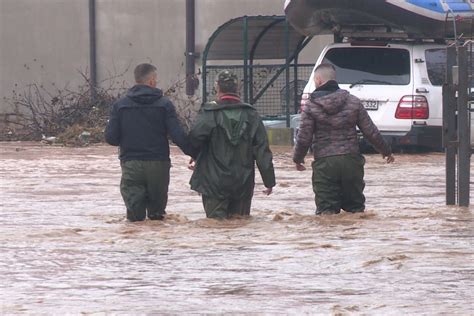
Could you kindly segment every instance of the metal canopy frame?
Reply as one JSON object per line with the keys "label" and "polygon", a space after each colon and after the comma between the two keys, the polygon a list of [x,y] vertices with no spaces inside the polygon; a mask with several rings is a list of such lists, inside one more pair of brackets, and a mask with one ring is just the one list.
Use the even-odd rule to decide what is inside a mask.
{"label": "metal canopy frame", "polygon": [[[208,78],[210,68],[225,68],[225,66],[236,67],[243,67],[242,90],[242,98],[245,103],[255,104],[285,71],[285,86],[286,108],[285,119],[289,128],[290,114],[290,99],[297,100],[298,84],[298,56],[302,49],[309,43],[312,38],[299,34],[288,22],[285,16],[243,16],[230,20],[219,27],[210,37],[204,50],[202,60],[203,102],[207,102],[209,91],[208,83],[215,78]],[[254,83],[255,69],[264,66],[272,67],[276,70],[259,91],[255,91]],[[293,77],[293,89],[295,95],[290,97],[290,88],[291,73]],[[213,61],[217,62],[218,66],[210,65]],[[275,60],[280,60],[280,63],[275,63]]]}

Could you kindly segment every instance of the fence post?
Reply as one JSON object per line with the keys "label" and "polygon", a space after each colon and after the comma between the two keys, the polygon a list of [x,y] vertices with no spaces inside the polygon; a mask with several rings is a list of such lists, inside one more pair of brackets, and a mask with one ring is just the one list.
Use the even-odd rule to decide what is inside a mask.
{"label": "fence post", "polygon": [[249,87],[251,84],[249,81],[249,77],[248,70],[249,72],[248,61],[249,63],[248,56],[248,22],[248,17],[244,15],[243,22],[243,48],[244,50],[243,55],[244,53],[243,60],[243,69],[244,97],[244,102],[248,103],[250,102],[249,97]]}
{"label": "fence post", "polygon": [[293,96],[294,99],[292,113],[294,114],[298,113],[299,104],[298,103],[298,90],[299,86],[298,73],[298,55],[296,55],[294,59],[293,70],[293,83],[294,83],[293,87],[294,91]]}
{"label": "fence post", "polygon": [[457,51],[455,46],[451,46],[447,48],[447,55],[446,82],[443,86],[443,146],[445,149],[445,164],[446,168],[445,172],[446,180],[446,205],[456,205],[456,153],[457,149],[456,142],[456,128],[455,123],[456,102],[455,89],[453,83],[453,68],[456,64]]}
{"label": "fence post", "polygon": [[89,53],[90,75],[90,83],[89,81],[91,97],[93,103],[97,100],[97,56],[96,25],[96,0],[89,0],[88,4],[89,12]]}
{"label": "fence post", "polygon": [[459,83],[458,88],[458,115],[457,119],[458,127],[458,138],[459,142],[458,153],[458,200],[459,206],[469,207],[470,193],[470,155],[471,155],[469,127],[468,97],[469,79],[469,70],[467,49],[466,45],[458,48]]}
{"label": "fence post", "polygon": [[286,55],[285,61],[286,59],[285,68],[286,71],[285,76],[285,85],[286,89],[285,93],[286,113],[285,112],[286,120],[286,127],[289,128],[290,126],[290,113],[289,109],[290,97],[290,84],[289,86],[290,78],[290,65],[291,59],[290,61],[289,34],[289,23],[287,19],[285,21],[285,57]]}

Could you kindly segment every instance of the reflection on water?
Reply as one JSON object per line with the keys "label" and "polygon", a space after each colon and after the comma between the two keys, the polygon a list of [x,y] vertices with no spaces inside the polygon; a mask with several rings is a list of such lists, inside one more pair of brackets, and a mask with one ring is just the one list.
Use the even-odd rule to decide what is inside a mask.
{"label": "reflection on water", "polygon": [[130,223],[124,221],[124,210],[118,188],[120,172],[115,149],[107,146],[74,149],[45,147],[38,144],[0,143],[0,226],[0,274],[0,314],[25,313],[194,313],[199,312],[318,313],[339,315],[354,314],[474,314],[472,289],[474,285],[473,208],[445,207],[444,202],[444,155],[398,155],[396,165],[385,165],[379,155],[367,155],[366,178],[367,213],[319,217],[313,216],[314,202],[310,181],[311,171],[294,172],[289,148],[275,148],[275,164],[278,184],[272,196],[265,197],[258,177],[251,218],[220,222],[204,218],[200,197],[188,189],[189,172],[186,168],[187,158],[174,149],[168,215],[165,221]]}

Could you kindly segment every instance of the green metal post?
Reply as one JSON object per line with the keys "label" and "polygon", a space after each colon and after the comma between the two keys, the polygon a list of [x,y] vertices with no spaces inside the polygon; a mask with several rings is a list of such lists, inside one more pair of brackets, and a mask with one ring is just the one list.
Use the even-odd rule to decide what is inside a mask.
{"label": "green metal post", "polygon": [[298,68],[298,55],[296,55],[294,60],[293,73],[294,93],[293,98],[294,96],[294,101],[293,108],[294,106],[293,112],[296,114],[298,111]]}
{"label": "green metal post", "polygon": [[207,77],[207,73],[208,69],[207,64],[209,53],[214,42],[214,41],[227,26],[233,24],[235,21],[240,19],[241,18],[237,18],[230,20],[219,27],[211,36],[208,41],[208,42],[205,47],[203,52],[202,63],[202,69],[203,93],[202,97],[203,103],[207,102],[207,81],[208,83]]}
{"label": "green metal post", "polygon": [[202,82],[203,88],[202,99],[203,103],[206,103],[207,101],[207,63],[206,65],[207,57],[207,53],[206,51],[204,55],[203,53],[202,70]]}
{"label": "green metal post", "polygon": [[243,77],[244,87],[244,102],[249,103],[249,87],[250,85],[248,81],[249,78],[248,73],[248,17],[244,15],[243,24],[243,43],[244,47],[243,66],[243,71],[244,79]]}
{"label": "green metal post", "polygon": [[253,81],[254,75],[253,67],[254,63],[255,53],[264,35],[277,24],[285,21],[285,19],[283,18],[279,18],[275,17],[275,20],[270,23],[257,35],[251,48],[250,47],[249,56],[249,75],[250,79],[249,98],[251,104],[254,104],[256,100],[254,98],[254,90]]}

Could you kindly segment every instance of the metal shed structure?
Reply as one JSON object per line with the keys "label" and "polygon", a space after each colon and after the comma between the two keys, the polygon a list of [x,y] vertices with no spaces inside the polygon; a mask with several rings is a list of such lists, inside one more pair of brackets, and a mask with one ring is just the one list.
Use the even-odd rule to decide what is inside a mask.
{"label": "metal shed structure", "polygon": [[203,91],[202,96],[203,102],[211,101],[215,94],[214,81],[217,74],[224,69],[232,70],[241,80],[240,90],[243,101],[254,105],[264,119],[279,119],[286,120],[289,127],[290,114],[297,112],[302,91],[313,65],[304,65],[298,64],[298,55],[311,39],[300,34],[289,24],[284,16],[244,16],[230,20],[219,27],[209,39],[202,56],[203,74]]}

